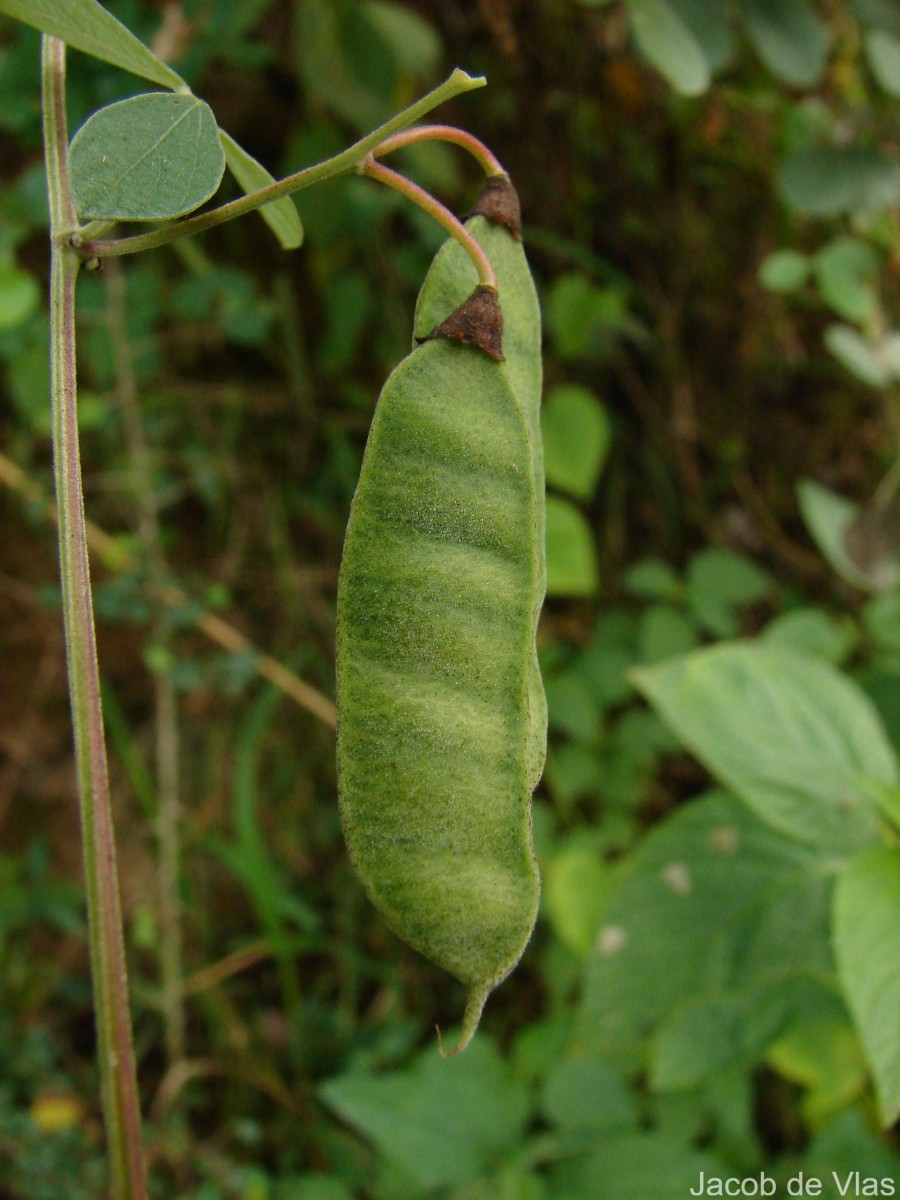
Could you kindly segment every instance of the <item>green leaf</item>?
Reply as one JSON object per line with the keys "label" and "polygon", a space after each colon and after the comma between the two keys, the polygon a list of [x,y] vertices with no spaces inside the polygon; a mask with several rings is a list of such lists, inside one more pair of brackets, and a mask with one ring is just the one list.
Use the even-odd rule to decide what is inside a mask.
{"label": "green leaf", "polygon": [[107,106],[92,115],[73,137],[70,150],[70,178],[79,216],[83,219],[149,221],[166,220],[189,213],[206,201],[217,189],[224,173],[225,157],[213,113],[207,104],[190,95],[148,92]]}
{"label": "green leaf", "polygon": [[900,97],[900,38],[884,30],[868,31],[865,38],[865,49],[873,75],[883,90],[895,97]]}
{"label": "green leaf", "polygon": [[900,164],[876,150],[855,146],[825,146],[805,149],[789,157],[778,173],[778,188],[785,202],[796,211],[811,216],[829,217],[847,213],[867,213],[889,208],[900,202]]}
{"label": "green leaf", "polygon": [[671,1132],[649,1133],[623,1132],[603,1135],[590,1153],[566,1159],[551,1170],[548,1195],[563,1200],[684,1200],[697,1185],[702,1171],[707,1177],[720,1177],[728,1173],[725,1164],[709,1152],[696,1150]]}
{"label": "green leaf", "polygon": [[840,237],[825,246],[813,258],[813,268],[823,300],[842,318],[863,325],[873,317],[877,307],[874,283],[881,266],[881,258],[878,252],[869,244],[850,237]]}
{"label": "green leaf", "polygon": [[715,792],[686,805],[650,832],[621,867],[605,909],[594,955],[589,962],[578,1039],[592,1052],[621,1051],[681,1006],[701,1000],[755,995],[766,983],[828,971],[830,957],[827,933],[827,864],[818,850],[782,837],[733,796]]}
{"label": "green leaf", "polygon": [[686,596],[688,604],[701,625],[719,637],[733,637],[740,631],[736,612],[741,607],[758,601],[771,592],[773,583],[769,575],[749,560],[730,551],[715,547],[710,547],[695,555],[690,561],[686,576]]}
{"label": "green leaf", "polygon": [[73,47],[167,88],[186,91],[187,86],[178,74],[163,62],[130,31],[114,17],[96,0],[0,0],[0,13],[10,16],[64,41]]}
{"label": "green leaf", "polygon": [[725,67],[733,58],[736,42],[728,8],[721,0],[667,0],[670,6],[695,38],[711,70],[717,71]]}
{"label": "green leaf", "polygon": [[863,612],[863,625],[868,635],[879,649],[888,654],[900,656],[900,587],[896,587],[868,601]]}
{"label": "green leaf", "polygon": [[23,323],[36,309],[41,298],[41,289],[35,277],[28,272],[14,266],[0,263],[0,330],[11,329]]}
{"label": "green leaf", "polygon": [[885,387],[889,380],[889,374],[886,366],[880,360],[872,343],[855,329],[846,325],[832,324],[825,330],[824,341],[827,348],[852,375],[865,384],[879,388]]}
{"label": "green leaf", "polygon": [[857,627],[850,616],[835,617],[819,609],[806,607],[792,610],[777,617],[768,623],[762,633],[764,639],[809,655],[819,657],[835,665],[840,665],[856,647],[859,637]]}
{"label": "green leaf", "polygon": [[646,558],[637,562],[625,570],[620,578],[621,587],[632,595],[649,599],[679,601],[683,595],[682,583],[674,569],[662,559]]}
{"label": "green leaf", "polygon": [[586,358],[597,359],[604,355],[628,323],[626,296],[619,287],[597,287],[587,276],[577,272],[568,272],[556,278],[551,287],[547,302],[547,325],[559,358],[570,361]]}
{"label": "green leaf", "polygon": [[656,604],[647,609],[641,618],[638,634],[638,653],[640,663],[649,665],[686,652],[694,648],[699,638],[694,626],[682,612],[668,604]]}
{"label": "green leaf", "polygon": [[638,669],[631,673],[636,685],[688,747],[714,775],[742,798],[765,822],[800,841],[828,849],[840,859],[874,841],[880,825],[872,799],[871,784],[895,784],[898,765],[873,705],[857,686],[825,663],[764,642],[717,645],[655,667]]}
{"label": "green leaf", "polygon": [[803,1102],[803,1110],[810,1124],[820,1125],[825,1118],[839,1111],[855,1100],[865,1088],[866,1073],[858,1038],[846,1017],[821,1016],[816,1018],[800,1020],[788,1028],[769,1049],[767,1055],[767,1063],[784,1078],[807,1089]]}
{"label": "green leaf", "polygon": [[628,1087],[620,1076],[609,1065],[590,1059],[558,1059],[546,1080],[541,1103],[542,1113],[551,1125],[563,1130],[596,1130],[609,1131],[634,1125],[636,1116]]}
{"label": "green leaf", "polygon": [[829,39],[827,28],[812,9],[802,0],[745,0],[739,7],[748,36],[765,65],[782,81],[796,87],[812,87],[821,80],[826,65]]}
{"label": "green leaf", "polygon": [[481,1176],[503,1153],[519,1145],[528,1115],[528,1095],[489,1041],[482,1036],[475,1039],[465,1054],[444,1061],[435,1046],[420,1054],[411,1069],[382,1075],[350,1074],[327,1080],[318,1091],[327,1106],[408,1172],[421,1188],[429,1189],[461,1183]]}
{"label": "green leaf", "polygon": [[600,858],[595,850],[585,846],[569,845],[553,856],[546,864],[543,889],[543,906],[556,935],[577,955],[585,957],[593,946],[610,887],[610,869]]}
{"label": "green leaf", "polygon": [[590,389],[574,385],[559,385],[550,392],[541,411],[541,423],[544,447],[544,464],[547,483],[584,501],[591,497],[604,464],[610,443],[610,426],[605,408]]}
{"label": "green leaf", "polygon": [[710,81],[710,67],[700,45],[688,26],[666,0],[628,0],[627,4],[632,32],[640,50],[678,92],[691,96],[700,95],[708,89]]}
{"label": "green leaf", "polygon": [[900,6],[896,0],[850,0],[850,6],[854,16],[863,25],[883,29],[900,36]]}
{"label": "green leaf", "polygon": [[768,255],[760,266],[759,277],[760,283],[769,290],[786,293],[795,292],[804,286],[810,275],[810,262],[808,256],[792,250],[781,250]]}
{"label": "green leaf", "polygon": [[860,513],[860,506],[812,480],[803,480],[798,484],[797,493],[801,513],[809,531],[818,548],[834,570],[846,581],[865,591],[878,590],[872,577],[861,570],[849,555],[846,546],[847,535]]}
{"label": "green leaf", "polygon": [[900,853],[896,850],[879,848],[860,856],[838,880],[834,897],[834,941],[840,977],[873,1074],[883,1123],[886,1127],[900,1117]]}
{"label": "green leaf", "polygon": [[548,496],[546,505],[547,595],[590,596],[596,592],[599,581],[595,547],[592,531],[582,513],[567,501],[555,496]]}
{"label": "green leaf", "polygon": [[[250,193],[275,182],[275,178],[228,134],[220,128],[219,135],[224,150],[227,166],[245,193]],[[286,196],[262,206],[259,212],[277,238],[283,249],[297,249],[303,242],[304,232],[298,211],[292,197]]]}

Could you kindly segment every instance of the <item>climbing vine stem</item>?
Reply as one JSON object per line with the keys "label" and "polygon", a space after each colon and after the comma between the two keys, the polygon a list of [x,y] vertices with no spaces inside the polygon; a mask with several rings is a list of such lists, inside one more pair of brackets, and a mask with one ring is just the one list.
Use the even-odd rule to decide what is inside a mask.
{"label": "climbing vine stem", "polygon": [[45,35],[42,40],[42,81],[45,157],[51,224],[51,391],[54,471],[58,514],[59,556],[69,691],[74,735],[100,1075],[113,1200],[146,1200],[146,1179],[142,1148],[141,1123],[131,1032],[126,965],[106,757],[84,511],[78,434],[75,329],[75,287],[81,259],[71,243],[76,217],[68,181],[64,43]]}

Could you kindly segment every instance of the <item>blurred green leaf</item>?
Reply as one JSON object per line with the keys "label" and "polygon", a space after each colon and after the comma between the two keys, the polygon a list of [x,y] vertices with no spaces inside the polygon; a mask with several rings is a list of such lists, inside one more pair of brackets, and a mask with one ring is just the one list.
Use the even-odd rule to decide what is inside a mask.
{"label": "blurred green leaf", "polygon": [[698,640],[695,628],[681,611],[666,604],[656,604],[647,609],[641,618],[638,634],[638,658],[640,663],[649,665],[686,652],[694,648]]}
{"label": "blurred green leaf", "polygon": [[885,387],[889,381],[889,373],[887,367],[879,357],[875,346],[865,337],[852,327],[845,325],[832,324],[827,327],[824,337],[826,347],[852,375],[865,384],[879,388]]}
{"label": "blurred green leaf", "polygon": [[846,660],[859,641],[859,632],[851,617],[846,615],[837,617],[814,607],[804,607],[789,611],[775,618],[767,624],[761,635],[763,639],[806,654],[819,657],[835,665],[839,665]]}
{"label": "blurred green leaf", "polygon": [[608,1065],[588,1058],[572,1059],[564,1058],[554,1064],[554,1068],[546,1080],[541,1099],[541,1111],[550,1124],[564,1130],[596,1130],[606,1132],[635,1125],[636,1115],[629,1090],[621,1077]]}
{"label": "blurred green leaf", "polygon": [[596,287],[585,274],[569,273],[557,277],[551,285],[546,307],[547,322],[556,352],[562,359],[568,361],[583,358],[602,358],[610,349],[615,339],[626,326],[628,318],[625,294],[617,287]]}
{"label": "blurred green leaf", "polygon": [[669,1133],[606,1133],[591,1153],[564,1161],[552,1170],[550,1176],[551,1195],[560,1200],[685,1200],[691,1188],[696,1188],[702,1172],[708,1177],[720,1177],[727,1173],[726,1165],[709,1152],[697,1150]]}
{"label": "blurred green leaf", "polygon": [[838,216],[843,213],[868,213],[895,206],[900,200],[900,163],[878,151],[857,146],[829,146],[804,149],[788,158],[778,174],[778,188],[788,206],[805,215],[824,217]]}
{"label": "blurred green leaf", "polygon": [[759,268],[759,278],[762,285],[772,291],[788,293],[796,291],[804,286],[810,275],[810,261],[808,256],[792,250],[780,250],[768,255]]}
{"label": "blurred green leaf", "polygon": [[743,0],[739,8],[748,36],[765,65],[781,80],[795,87],[812,87],[820,81],[826,65],[829,41],[827,27],[812,8],[803,0]]}
{"label": "blurred green leaf", "polygon": [[900,1116],[900,854],[896,849],[878,848],[860,856],[837,881],[834,898],[834,940],[840,976],[875,1080],[883,1125],[888,1126]]}
{"label": "blurred green leaf", "polygon": [[804,1111],[811,1123],[817,1125],[852,1102],[864,1089],[866,1077],[865,1066],[858,1038],[845,1019],[822,1017],[798,1021],[790,1026],[768,1050],[767,1061],[782,1077],[807,1089],[803,1104]]}
{"label": "blurred green leaf", "polygon": [[714,792],[685,806],[646,835],[619,868],[588,968],[579,1030],[584,1046],[597,1052],[620,1052],[678,1007],[704,999],[751,996],[768,981],[775,987],[789,976],[819,975],[831,962],[827,930],[828,863],[819,850],[782,837],[733,797]]}
{"label": "blurred green leaf", "polygon": [[689,27],[666,0],[627,0],[631,29],[640,50],[676,90],[688,96],[700,95],[708,89],[710,81],[710,67],[700,45]]}
{"label": "blurred green leaf", "polygon": [[217,191],[224,172],[225,156],[211,108],[191,95],[161,93],[146,93],[99,109],[74,135],[70,149],[70,177],[78,215],[83,219],[151,221],[170,219],[193,211]]}
{"label": "blurred green leaf", "polygon": [[797,487],[797,494],[801,513],[809,531],[818,548],[834,570],[843,578],[857,587],[867,591],[875,590],[873,580],[858,568],[847,552],[845,544],[846,535],[859,513],[859,506],[813,480],[801,480]]}
{"label": "blurred green leaf", "polygon": [[36,309],[41,298],[41,290],[37,280],[31,273],[11,265],[0,263],[0,330],[13,328],[23,323]]}
{"label": "blurred green leaf", "polygon": [[62,40],[73,47],[165,87],[177,90],[186,86],[180,76],[159,58],[96,0],[0,0],[0,13],[8,15]]}
{"label": "blurred green leaf", "polygon": [[593,533],[583,514],[566,500],[548,495],[546,513],[547,568],[547,595],[591,596],[596,592],[599,581]]}
{"label": "blurred green leaf", "polygon": [[540,416],[544,447],[544,464],[547,483],[582,500],[590,499],[605,461],[610,441],[610,427],[605,408],[590,389],[574,385],[559,385],[550,391],[542,407]]}
{"label": "blurred green leaf", "polygon": [[621,587],[631,594],[648,599],[679,601],[683,596],[683,586],[677,574],[671,566],[661,559],[648,558],[639,560],[624,571],[620,578]]}
{"label": "blurred green leaf", "polygon": [[711,70],[717,71],[727,66],[733,57],[736,45],[736,40],[729,10],[721,0],[668,0],[669,5],[674,11],[696,40]]}
{"label": "blurred green leaf", "polygon": [[380,1075],[356,1074],[332,1078],[320,1086],[319,1093],[324,1103],[407,1171],[422,1188],[431,1189],[476,1179],[490,1168],[504,1152],[515,1147],[523,1133],[529,1110],[528,1094],[484,1035],[478,1035],[465,1053],[449,1060],[442,1059],[435,1045],[419,1055],[410,1069]]}
{"label": "blurred green leaf", "polygon": [[900,38],[882,29],[867,32],[865,39],[865,47],[868,60],[874,76],[883,90],[893,97],[900,97]]}
{"label": "blurred green leaf", "polygon": [[841,859],[875,840],[879,825],[867,781],[890,785],[897,781],[897,763],[874,708],[855,684],[823,662],[763,641],[717,645],[651,668],[641,668],[631,673],[636,685],[689,748],[715,776],[742,798],[758,815],[784,834],[827,849]]}
{"label": "blurred green leaf", "polygon": [[874,284],[881,266],[880,254],[870,245],[848,236],[834,240],[820,250],[813,259],[813,269],[823,299],[839,316],[862,325],[872,319],[876,310],[876,299]]}
{"label": "blurred green leaf", "polygon": [[593,946],[610,888],[610,869],[599,857],[595,849],[575,844],[564,847],[543,865],[544,877],[542,900],[546,915],[557,937],[575,953],[581,956],[587,955]]}
{"label": "blurred green leaf", "polygon": [[900,655],[900,587],[896,587],[868,601],[863,611],[862,618],[865,631],[879,649],[892,654]]}
{"label": "blurred green leaf", "polygon": [[551,728],[562,730],[576,740],[591,741],[596,738],[599,728],[599,709],[588,683],[576,665],[560,673],[550,673],[545,680],[549,721]]}
{"label": "blurred green leaf", "polygon": [[685,581],[686,598],[689,607],[701,625],[718,637],[733,637],[740,631],[737,612],[740,608],[763,599],[774,588],[771,577],[749,560],[728,550],[716,547],[710,547],[696,554],[689,563]]}

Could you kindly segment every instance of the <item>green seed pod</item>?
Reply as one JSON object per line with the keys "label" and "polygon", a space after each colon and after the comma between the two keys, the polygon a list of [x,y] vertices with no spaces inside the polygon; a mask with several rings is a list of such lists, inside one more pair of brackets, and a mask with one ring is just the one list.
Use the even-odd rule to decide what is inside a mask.
{"label": "green seed pod", "polygon": [[475,1031],[485,999],[515,966],[531,934],[538,906],[539,880],[531,843],[530,675],[538,569],[531,438],[522,407],[508,384],[507,370],[478,350],[439,338],[413,351],[388,378],[376,409],[349,520],[339,582],[337,620],[338,770],[342,822],[351,859],[370,897],[399,936],[461,980],[469,991],[459,1046],[463,1048]]}
{"label": "green seed pod", "polygon": [[[503,350],[510,385],[522,406],[529,429],[534,486],[538,571],[534,600],[534,621],[535,635],[546,588],[544,470],[540,415],[542,388],[541,319],[537,295],[522,245],[508,228],[477,215],[465,224],[489,258],[497,278],[499,300],[504,319]],[[423,339],[468,297],[477,283],[475,267],[459,242],[449,238],[437,253],[419,293],[414,320],[414,339]],[[527,753],[533,790],[543,773],[547,742],[547,707],[535,646],[532,651],[529,683],[531,726]]]}

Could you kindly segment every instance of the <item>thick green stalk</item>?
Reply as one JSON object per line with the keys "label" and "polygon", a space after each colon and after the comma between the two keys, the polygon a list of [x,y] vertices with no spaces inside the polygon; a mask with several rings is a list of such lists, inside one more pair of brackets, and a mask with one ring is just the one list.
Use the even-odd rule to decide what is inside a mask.
{"label": "thick green stalk", "polygon": [[51,218],[51,285],[50,302],[53,453],[58,515],[60,571],[68,673],[80,806],[90,947],[97,1029],[98,1055],[110,1168],[111,1193],[115,1200],[146,1200],[146,1185],[141,1143],[140,1116],[130,1024],[127,978],[104,737],[82,489],[76,403],[75,289],[80,260],[67,241],[77,222],[68,182],[65,89],[65,45],[57,39],[42,37],[42,67],[45,155]]}

